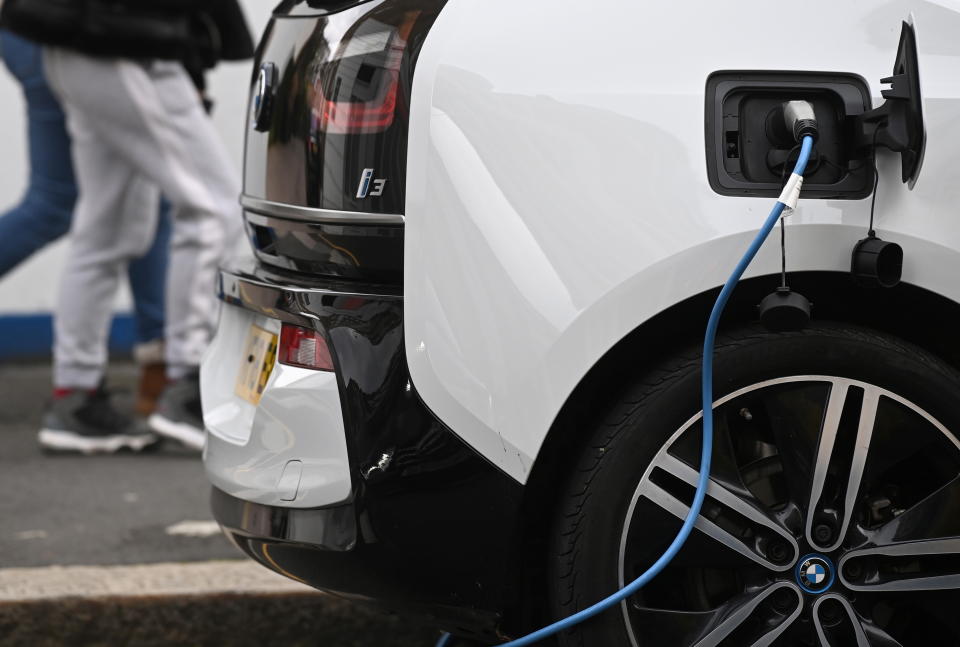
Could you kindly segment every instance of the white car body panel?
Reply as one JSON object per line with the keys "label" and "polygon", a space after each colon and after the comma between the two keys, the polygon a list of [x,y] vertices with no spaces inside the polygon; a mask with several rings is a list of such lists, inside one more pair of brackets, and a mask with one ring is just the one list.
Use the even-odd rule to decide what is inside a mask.
{"label": "white car body panel", "polygon": [[281,507],[307,508],[334,505],[349,500],[352,487],[340,398],[335,374],[276,363],[257,406],[234,393],[242,362],[246,361],[243,351],[251,326],[256,325],[279,336],[281,321],[256,314],[235,305],[224,304],[216,334],[204,360],[201,375],[201,391],[205,425],[208,433],[204,456],[205,473],[213,485],[232,496],[252,502]]}
{"label": "white car body panel", "polygon": [[[960,227],[957,223],[960,157],[960,4],[953,2],[813,2],[788,6],[754,0],[738,3],[632,3],[598,0],[588,6],[544,0],[449,0],[421,52],[414,81],[408,160],[405,266],[405,340],[412,380],[427,406],[457,434],[518,481],[525,482],[551,424],[575,386],[603,354],[643,322],[676,303],[723,283],[771,208],[773,198],[720,197],[708,185],[704,147],[704,87],[710,72],[743,69],[856,72],[869,82],[874,106],[881,104],[879,79],[890,75],[902,20],[915,16],[928,142],[922,172],[913,191],[900,182],[900,156],[881,150],[876,222],[878,235],[905,248],[903,280],[960,302]],[[871,200],[802,200],[787,222],[789,270],[848,271],[853,243],[865,236]],[[780,248],[771,242],[761,251],[746,276],[778,273]]]}

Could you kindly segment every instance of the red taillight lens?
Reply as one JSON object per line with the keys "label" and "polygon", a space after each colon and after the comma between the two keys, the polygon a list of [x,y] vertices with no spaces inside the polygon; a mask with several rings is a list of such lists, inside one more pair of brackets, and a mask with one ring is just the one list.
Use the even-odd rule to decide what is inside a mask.
{"label": "red taillight lens", "polygon": [[311,119],[322,132],[334,134],[369,134],[382,132],[394,123],[397,107],[401,65],[411,31],[420,11],[406,12],[400,22],[385,32],[386,23],[376,21],[376,31],[358,31],[343,40],[330,63],[317,69],[313,84],[314,95]]}
{"label": "red taillight lens", "polygon": [[343,102],[324,100],[321,127],[326,132],[338,134],[372,133],[380,132],[393,124],[395,115],[398,80],[398,74],[393,71],[387,71],[386,89],[383,94],[383,98],[369,102]]}
{"label": "red taillight lens", "polygon": [[282,364],[317,370],[328,371],[334,370],[330,352],[326,341],[321,334],[316,331],[289,324],[283,323],[281,330],[278,357],[278,361]]}

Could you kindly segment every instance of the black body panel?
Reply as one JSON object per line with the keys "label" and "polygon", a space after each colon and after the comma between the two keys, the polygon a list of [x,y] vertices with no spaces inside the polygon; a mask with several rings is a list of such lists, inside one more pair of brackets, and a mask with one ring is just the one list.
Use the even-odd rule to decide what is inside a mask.
{"label": "black body panel", "polygon": [[[373,0],[361,3],[307,3],[308,17],[298,17],[303,3],[288,3],[290,15],[276,15],[269,25],[258,50],[249,106],[245,164],[244,191],[247,196],[292,205],[341,211],[396,214],[403,213],[409,103],[414,64],[428,30],[444,4],[443,0]],[[270,89],[272,118],[263,133],[253,127],[257,101],[257,74],[265,63],[276,67],[276,83]],[[380,190],[360,196],[365,170],[371,170],[370,180],[383,180]],[[344,5],[349,7],[333,13],[324,11]]]}
{"label": "black body panel", "polygon": [[402,278],[404,229],[402,225],[376,224],[359,224],[351,222],[315,222],[277,217],[247,209],[244,214],[248,237],[258,258],[266,264],[299,272],[365,281],[401,284]]}
{"label": "black body panel", "polygon": [[411,382],[404,349],[402,284],[405,186],[409,103],[415,62],[427,33],[446,0],[285,0],[277,8],[258,51],[247,132],[243,202],[247,232],[261,267],[221,272],[220,297],[224,302],[320,332],[328,342],[337,377],[354,490],[348,504],[318,509],[296,509],[259,505],[213,490],[214,516],[243,551],[266,567],[324,590],[423,617],[427,622],[487,641],[496,641],[501,612],[518,598],[518,533],[522,486],[485,460],[443,424],[423,404]]}
{"label": "black body panel", "polygon": [[221,299],[284,321],[320,330],[329,342],[338,378],[355,490],[350,506],[313,510],[292,510],[249,503],[215,491],[214,515],[247,554],[272,569],[331,592],[371,599],[390,609],[419,614],[444,627],[492,639],[501,611],[517,596],[513,574],[520,572],[516,550],[522,486],[482,458],[427,410],[411,384],[404,351],[402,299],[394,288],[353,283],[311,282],[259,269],[246,272],[221,272]]}

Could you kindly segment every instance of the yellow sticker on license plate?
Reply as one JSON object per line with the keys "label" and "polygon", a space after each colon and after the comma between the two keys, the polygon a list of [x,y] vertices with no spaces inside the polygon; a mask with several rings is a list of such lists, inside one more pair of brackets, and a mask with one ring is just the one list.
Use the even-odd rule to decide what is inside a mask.
{"label": "yellow sticker on license plate", "polygon": [[252,325],[246,341],[235,386],[235,394],[255,405],[259,403],[275,363],[277,353],[278,339],[277,335],[258,326]]}

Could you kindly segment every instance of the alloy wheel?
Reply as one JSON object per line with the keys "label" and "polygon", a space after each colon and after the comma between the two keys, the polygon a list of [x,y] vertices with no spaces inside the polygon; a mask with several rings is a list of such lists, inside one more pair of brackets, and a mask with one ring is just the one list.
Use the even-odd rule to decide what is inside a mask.
{"label": "alloy wheel", "polygon": [[[929,412],[888,389],[844,377],[803,375],[760,382],[737,391],[715,402],[715,448],[710,487],[694,534],[672,564],[645,589],[622,604],[622,610],[633,645],[745,646],[792,645],[882,647],[960,643],[960,493],[960,442]],[[644,471],[624,521],[620,550],[621,587],[645,570],[669,543],[689,509],[698,476],[702,417],[698,413],[671,436]]]}

